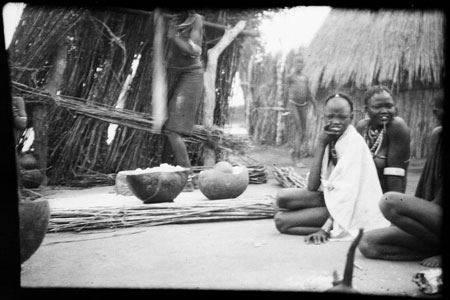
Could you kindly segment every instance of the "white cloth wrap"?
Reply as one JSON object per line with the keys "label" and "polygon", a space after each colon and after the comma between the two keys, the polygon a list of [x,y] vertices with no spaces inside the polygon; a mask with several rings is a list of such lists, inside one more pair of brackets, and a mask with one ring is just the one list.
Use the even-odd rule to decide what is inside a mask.
{"label": "white cloth wrap", "polygon": [[336,142],[335,147],[338,159],[336,166],[331,163],[329,164],[328,145],[326,148],[322,163],[321,178],[321,182],[327,209],[334,220],[331,238],[338,239],[355,238],[360,227],[366,231],[389,226],[390,222],[383,216],[379,208],[379,203],[382,196],[382,192],[373,158],[363,138],[351,124],[347,129]]}

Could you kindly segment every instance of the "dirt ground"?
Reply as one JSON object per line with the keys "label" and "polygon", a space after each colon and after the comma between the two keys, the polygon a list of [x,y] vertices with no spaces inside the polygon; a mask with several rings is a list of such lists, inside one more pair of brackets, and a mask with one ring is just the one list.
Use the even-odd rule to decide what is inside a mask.
{"label": "dirt ground", "polygon": [[[301,237],[280,234],[275,228],[272,218],[259,220],[153,226],[77,233],[69,232],[47,233],[41,246],[31,258],[23,264],[20,277],[21,286],[27,290],[34,288],[114,288],[139,289],[261,291],[292,292],[321,292],[332,286],[332,270],[337,270],[341,277],[350,242],[331,242],[321,245],[306,245]],[[412,281],[413,274],[426,269],[416,262],[391,262],[366,259],[357,251],[355,260],[354,287],[363,294],[374,295],[423,297],[423,295]],[[64,208],[86,208],[100,206],[118,207],[140,205],[141,201],[133,196],[117,195],[112,186],[84,189],[43,189],[39,191],[49,201],[51,209]],[[257,147],[246,154],[267,167],[269,178],[266,184],[250,184],[245,192],[236,199],[258,199],[269,202],[281,187],[272,175],[272,166],[292,166],[288,147]],[[408,173],[408,192],[414,192],[423,162],[414,160]],[[198,189],[193,192],[183,192],[175,199],[175,203],[193,203],[197,201],[208,201]],[[305,174],[311,158],[304,158],[304,167],[297,168],[298,173]],[[237,156],[229,160],[238,160]]]}

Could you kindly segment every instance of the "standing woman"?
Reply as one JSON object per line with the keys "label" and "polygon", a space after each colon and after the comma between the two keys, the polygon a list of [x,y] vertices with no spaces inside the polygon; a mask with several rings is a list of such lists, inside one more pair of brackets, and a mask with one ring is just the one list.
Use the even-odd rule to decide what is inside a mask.
{"label": "standing woman", "polygon": [[410,130],[405,121],[396,115],[397,110],[390,90],[386,87],[381,85],[369,88],[364,96],[365,108],[368,118],[360,121],[356,124],[356,129],[364,138],[372,154],[377,170],[383,193],[390,191],[405,192],[407,178],[406,178],[410,155]]}
{"label": "standing woman", "polygon": [[[191,11],[186,12],[178,15],[175,19],[170,22],[168,33],[168,37],[172,44],[168,60],[168,66],[171,73],[176,77],[174,91],[172,96],[168,102],[168,118],[164,125],[163,130],[168,139],[175,156],[176,163],[183,167],[191,169],[191,164],[183,136],[191,136],[197,108],[202,96],[203,90],[203,78],[204,68],[201,59],[203,35],[203,17]],[[186,188],[192,191],[193,187],[192,181],[189,181]]]}

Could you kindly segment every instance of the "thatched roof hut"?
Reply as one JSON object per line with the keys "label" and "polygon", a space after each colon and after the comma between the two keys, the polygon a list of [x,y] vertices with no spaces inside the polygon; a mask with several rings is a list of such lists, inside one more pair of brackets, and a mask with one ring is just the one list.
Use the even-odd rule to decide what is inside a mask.
{"label": "thatched roof hut", "polygon": [[442,85],[444,62],[444,14],[439,11],[393,10],[381,10],[377,11],[333,9],[308,49],[309,54],[305,70],[310,80],[312,90],[316,91],[319,87],[328,87],[333,83],[339,86],[350,84],[357,88],[363,88],[378,83],[390,83],[391,87],[412,89],[417,82],[429,88],[438,88]]}
{"label": "thatched roof hut", "polygon": [[[400,116],[408,123],[411,129],[412,147],[412,155],[417,158],[426,156],[427,142],[432,129],[436,125],[432,116],[431,103],[434,94],[444,88],[444,32],[445,14],[440,10],[400,10],[396,9],[382,10],[333,9],[318,32],[308,48],[304,73],[309,77],[311,89],[321,108],[321,100],[329,93],[336,90],[344,91],[353,96],[357,113],[355,122],[364,117],[362,95],[367,87],[376,84],[385,84],[393,90]],[[308,132],[310,143],[307,148],[312,149],[317,135],[317,128],[321,128],[320,116],[316,121],[310,119],[310,124],[316,124]]]}

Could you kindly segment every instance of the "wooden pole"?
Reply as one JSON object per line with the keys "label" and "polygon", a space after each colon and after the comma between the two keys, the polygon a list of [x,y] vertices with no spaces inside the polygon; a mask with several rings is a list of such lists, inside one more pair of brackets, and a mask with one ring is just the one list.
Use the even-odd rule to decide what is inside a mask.
{"label": "wooden pole", "polygon": [[163,45],[164,41],[164,19],[159,9],[155,9],[154,14],[154,24],[153,57],[153,67],[152,90],[152,116],[154,123],[152,129],[153,132],[157,134],[161,133],[162,128],[167,118],[167,94],[166,71],[163,63],[164,61]]}
{"label": "wooden pole", "polygon": [[[205,87],[203,110],[203,125],[208,128],[213,126],[214,120],[214,112],[216,101],[215,85],[218,59],[223,50],[230,44],[243,29],[246,25],[246,21],[239,21],[232,29],[226,30],[220,41],[212,48],[207,51],[208,61],[204,75],[204,89]],[[215,164],[215,150],[207,146],[205,146],[203,154],[204,166],[211,166]]]}
{"label": "wooden pole", "polygon": [[244,95],[245,105],[245,122],[246,128],[250,128],[250,123],[251,105],[253,101],[251,86],[252,78],[252,73],[254,61],[254,56],[251,56],[247,67],[246,77],[244,82],[241,81],[241,87],[243,91]]}
{"label": "wooden pole", "polygon": [[[39,105],[36,105],[32,112],[33,128],[34,128],[35,138],[33,144],[38,163],[38,168],[40,169],[43,176],[43,180],[42,185],[46,186],[47,182],[46,170],[47,166],[48,138],[48,124],[47,107],[44,103]],[[67,45],[62,41],[58,46],[57,51],[49,77],[46,83],[46,87],[45,88],[56,101],[58,101],[58,89],[59,89],[63,79],[63,75],[67,64]]]}
{"label": "wooden pole", "polygon": [[[276,73],[277,71],[276,77],[277,75],[277,88],[276,93],[277,103],[278,107],[283,107],[283,101],[282,97],[283,87],[283,79],[284,61],[285,63],[284,55],[281,54],[278,59],[277,64]],[[281,111],[277,111],[276,135],[276,144],[277,146],[281,145],[282,141],[282,137],[284,129],[284,125],[282,115],[283,117],[283,112]]]}

